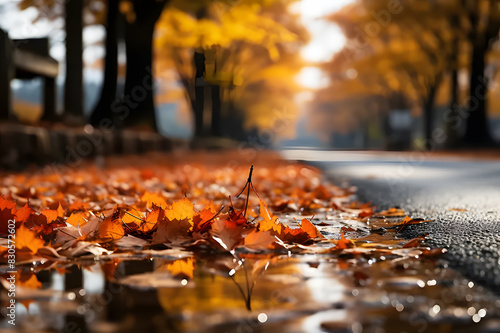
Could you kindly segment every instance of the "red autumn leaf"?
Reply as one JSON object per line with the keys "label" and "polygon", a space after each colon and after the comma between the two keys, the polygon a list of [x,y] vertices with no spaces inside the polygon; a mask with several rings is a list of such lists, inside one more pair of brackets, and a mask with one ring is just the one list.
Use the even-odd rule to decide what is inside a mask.
{"label": "red autumn leaf", "polygon": [[352,228],[353,227],[347,226],[343,226],[341,229],[341,230],[343,233],[348,232],[353,232],[357,230]]}
{"label": "red autumn leaf", "polygon": [[58,218],[57,220],[49,224],[34,226],[31,230],[35,232],[46,239],[46,236],[48,236],[55,231],[55,229],[63,227],[66,227],[66,223],[63,222],[62,219]]}
{"label": "red autumn leaf", "polygon": [[15,215],[16,209],[15,203],[7,200],[2,197],[0,197],[0,234],[7,234],[8,232],[8,224],[9,220],[13,220],[15,219]]}
{"label": "red autumn leaf", "polygon": [[22,208],[17,210],[15,214],[16,218],[16,221],[23,222],[27,221],[30,216],[30,215],[34,213],[34,210],[30,207],[28,203],[26,203]]}
{"label": "red autumn leaf", "polygon": [[235,209],[232,207],[230,207],[228,213],[228,220],[238,226],[244,225],[249,221],[244,217],[243,212],[244,211],[239,211]]}
{"label": "red autumn leaf", "polygon": [[215,206],[212,204],[207,207],[198,213],[193,217],[193,232],[203,233],[208,231],[212,224],[216,213]]}
{"label": "red autumn leaf", "polygon": [[282,233],[278,236],[280,239],[287,243],[295,243],[302,244],[310,240],[311,239],[307,233],[303,229],[299,228],[291,228],[287,226],[284,226]]}
{"label": "red autumn leaf", "polygon": [[365,208],[358,214],[358,218],[363,218],[372,216],[374,213],[373,208]]}

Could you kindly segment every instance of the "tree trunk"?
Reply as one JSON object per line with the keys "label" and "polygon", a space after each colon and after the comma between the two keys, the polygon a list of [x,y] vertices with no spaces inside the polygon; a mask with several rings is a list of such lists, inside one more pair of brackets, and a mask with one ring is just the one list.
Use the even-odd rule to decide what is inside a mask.
{"label": "tree trunk", "polygon": [[[459,45],[460,41],[458,36],[456,34],[452,40],[449,64],[450,62],[450,97],[449,106],[444,118],[446,135],[446,148],[456,148],[459,140],[459,132],[461,128],[460,124],[459,105],[459,89],[458,76],[459,66],[458,61]],[[451,27],[455,31],[459,31],[460,27],[460,20],[458,15],[453,15],[450,21]]]}
{"label": "tree trunk", "polygon": [[93,111],[90,118],[90,123],[95,126],[98,126],[103,119],[113,119],[111,111],[111,105],[116,98],[118,69],[118,14],[118,0],[108,0],[106,34],[105,47],[106,51],[104,69],[104,79],[102,88],[100,98]]}
{"label": "tree trunk", "polygon": [[211,86],[212,108],[212,112],[211,131],[211,135],[218,137],[222,136],[221,135],[221,109],[220,90],[220,86],[218,85],[213,85]]}
{"label": "tree trunk", "polygon": [[150,128],[156,131],[156,121],[154,103],[154,85],[155,83],[152,66],[153,46],[153,36],[155,25],[161,14],[164,4],[168,1],[140,0],[136,0],[131,2],[133,3],[135,18],[132,22],[127,22],[125,28],[126,60],[127,58],[125,84],[123,98],[123,103],[127,108],[127,112],[123,113],[120,118],[124,121],[124,126],[136,126],[140,127],[145,126]]}
{"label": "tree trunk", "polygon": [[74,116],[83,117],[83,60],[82,56],[83,52],[83,40],[82,36],[83,26],[83,19],[82,15],[83,7],[83,0],[72,0],[66,2],[65,9],[66,41],[66,72],[64,97],[64,111]]}
{"label": "tree trunk", "polygon": [[478,146],[491,145],[493,141],[490,135],[486,111],[488,82],[484,75],[484,71],[486,63],[485,59],[487,48],[485,40],[478,39],[473,44],[473,50],[471,66],[470,89],[467,119],[466,120],[466,130],[464,138],[464,144],[469,145]]}
{"label": "tree trunk", "polygon": [[204,112],[204,102],[205,96],[204,92],[205,88],[205,82],[204,78],[205,70],[205,57],[204,53],[198,52],[194,52],[194,63],[196,72],[195,75],[195,99],[193,108],[195,120],[195,137],[199,137],[203,135],[203,130],[204,124],[203,120]]}
{"label": "tree trunk", "polygon": [[459,133],[461,126],[459,111],[459,107],[458,95],[459,91],[458,78],[458,69],[454,68],[451,72],[450,79],[450,97],[449,106],[446,114],[444,120],[445,120],[446,142],[446,148],[456,148],[458,144],[459,138]]}
{"label": "tree trunk", "polygon": [[[434,123],[433,119],[434,113],[434,104],[435,98],[438,82],[434,84],[430,85],[427,97],[424,100],[424,132],[426,147],[431,143],[433,143],[433,137]],[[431,144],[431,148],[435,145]]]}

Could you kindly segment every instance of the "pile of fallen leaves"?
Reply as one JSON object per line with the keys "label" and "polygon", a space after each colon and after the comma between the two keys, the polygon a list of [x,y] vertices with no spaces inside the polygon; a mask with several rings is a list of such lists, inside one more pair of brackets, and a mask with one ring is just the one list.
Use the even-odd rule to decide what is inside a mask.
{"label": "pile of fallen leaves", "polygon": [[[124,159],[104,166],[88,165],[84,168],[68,169],[58,173],[49,168],[30,174],[6,174],[0,178],[1,193],[0,202],[0,259],[7,264],[8,250],[8,220],[15,220],[16,265],[30,264],[37,260],[63,261],[89,255],[105,258],[114,254],[135,253],[152,249],[173,248],[194,251],[208,251],[236,253],[290,251],[297,253],[337,254],[342,252],[404,255],[404,249],[419,248],[417,256],[441,254],[441,249],[432,250],[420,246],[425,237],[408,240],[395,239],[388,244],[376,243],[376,237],[386,233],[396,234],[409,224],[427,222],[405,216],[404,211],[394,208],[377,214],[373,206],[353,201],[354,188],[335,186],[323,181],[320,171],[310,167],[278,161],[255,163],[255,170],[248,165],[223,162],[217,163],[150,161],[141,165],[134,165]],[[333,232],[327,216],[335,216],[341,222],[337,232]]]}

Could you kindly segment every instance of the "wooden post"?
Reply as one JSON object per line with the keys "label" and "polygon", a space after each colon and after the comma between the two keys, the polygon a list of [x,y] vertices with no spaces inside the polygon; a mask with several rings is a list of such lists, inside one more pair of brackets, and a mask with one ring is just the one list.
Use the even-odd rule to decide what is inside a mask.
{"label": "wooden post", "polygon": [[0,120],[5,120],[9,119],[10,115],[11,105],[11,95],[10,82],[13,77],[14,71],[12,61],[12,45],[10,40],[9,40],[7,32],[0,29]]}
{"label": "wooden post", "polygon": [[82,56],[83,52],[83,39],[82,35],[83,27],[83,19],[82,15],[83,9],[83,0],[66,1],[65,9],[66,37],[66,73],[64,97],[64,112],[68,112],[74,116],[83,118],[83,60]]}
{"label": "wooden post", "polygon": [[57,116],[56,111],[56,79],[52,77],[44,77],[44,81],[43,108],[43,113],[42,120],[55,120],[56,116]]}

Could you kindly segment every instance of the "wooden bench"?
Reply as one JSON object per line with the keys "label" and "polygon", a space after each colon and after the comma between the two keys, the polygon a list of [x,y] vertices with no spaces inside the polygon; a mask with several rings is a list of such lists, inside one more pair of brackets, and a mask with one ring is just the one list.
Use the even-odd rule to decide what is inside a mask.
{"label": "wooden bench", "polygon": [[41,76],[44,80],[43,95],[43,114],[42,119],[47,120],[53,120],[56,116],[56,78],[59,72],[58,62],[49,56],[49,42],[48,38],[37,38],[17,40],[10,40],[7,33],[0,29],[0,120],[8,120],[11,116],[12,101],[11,94],[10,83],[13,78],[26,79],[30,79]]}

